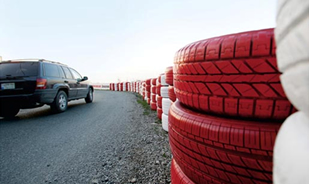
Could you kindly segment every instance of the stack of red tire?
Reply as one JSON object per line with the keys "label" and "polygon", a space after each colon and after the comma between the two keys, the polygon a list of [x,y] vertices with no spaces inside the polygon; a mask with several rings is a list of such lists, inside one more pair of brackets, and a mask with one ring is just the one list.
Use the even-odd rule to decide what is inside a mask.
{"label": "stack of red tire", "polygon": [[162,102],[161,91],[160,93],[161,89],[161,75],[159,75],[157,79],[156,87],[156,91],[157,107],[157,115],[160,120],[162,119],[162,112],[163,114],[162,107]]}
{"label": "stack of red tire", "polygon": [[156,102],[157,104],[156,95],[156,86],[157,78],[152,78],[151,81],[151,88],[150,92],[151,90],[150,100],[151,98],[150,103],[151,110],[157,111],[155,110],[157,110],[157,106]]}
{"label": "stack of red tire", "polygon": [[114,83],[114,91],[118,91],[118,87],[117,83]]}
{"label": "stack of red tire", "polygon": [[110,91],[114,91],[114,83],[110,83],[109,86]]}
{"label": "stack of red tire", "polygon": [[166,82],[165,77],[165,73],[161,75],[161,88],[160,92],[162,99],[162,128],[166,131],[168,132],[168,114],[171,104],[171,102],[168,95],[168,84]]}
{"label": "stack of red tire", "polygon": [[274,142],[279,128],[284,119],[292,113],[294,109],[286,97],[280,83],[275,52],[276,46],[272,29],[261,30],[228,35],[194,42],[177,51],[174,63],[174,89],[178,100],[171,107],[169,113],[169,138],[173,159],[171,171],[173,184],[186,183],[272,183],[272,159]]}
{"label": "stack of red tire", "polygon": [[165,73],[165,78],[166,82],[169,86],[168,87],[168,93],[169,99],[173,102],[177,101],[176,100],[176,95],[174,91],[173,80],[173,67],[171,66],[169,67],[167,67]]}
{"label": "stack of red tire", "polygon": [[146,100],[146,84],[144,80],[142,83],[141,91],[140,92],[143,97],[144,100]]}
{"label": "stack of red tire", "polygon": [[145,87],[146,93],[145,91],[146,97],[145,101],[146,100],[148,104],[149,105],[150,105],[150,101],[151,91],[151,79],[152,78],[148,79],[145,81],[146,85]]}

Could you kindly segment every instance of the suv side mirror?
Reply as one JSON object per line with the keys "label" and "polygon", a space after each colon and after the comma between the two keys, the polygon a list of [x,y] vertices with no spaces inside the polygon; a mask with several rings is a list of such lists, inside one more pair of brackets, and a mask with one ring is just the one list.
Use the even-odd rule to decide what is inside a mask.
{"label": "suv side mirror", "polygon": [[89,79],[87,78],[89,77],[85,76],[81,79],[81,81],[85,81]]}

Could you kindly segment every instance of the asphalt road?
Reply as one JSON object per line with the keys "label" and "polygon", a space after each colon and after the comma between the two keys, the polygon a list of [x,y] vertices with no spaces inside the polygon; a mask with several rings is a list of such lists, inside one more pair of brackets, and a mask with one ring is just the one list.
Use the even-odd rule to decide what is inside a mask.
{"label": "asphalt road", "polygon": [[7,184],[16,183],[21,184],[52,183],[88,183],[99,172],[97,168],[102,165],[103,155],[108,155],[113,149],[127,133],[134,133],[130,120],[134,115],[131,110],[136,106],[136,101],[133,93],[101,91],[95,91],[95,97],[94,102],[90,104],[86,104],[84,100],[73,101],[69,103],[69,107],[66,112],[59,114],[52,114],[48,106],[34,109],[21,110],[16,119],[10,120],[0,119],[0,184]]}

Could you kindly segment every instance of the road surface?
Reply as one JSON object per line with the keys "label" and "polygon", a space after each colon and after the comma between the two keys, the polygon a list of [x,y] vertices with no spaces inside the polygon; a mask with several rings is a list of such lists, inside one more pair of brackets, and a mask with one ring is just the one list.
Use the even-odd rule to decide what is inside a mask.
{"label": "road surface", "polygon": [[[101,168],[113,161],[109,157],[116,157],[120,160],[121,156],[118,157],[116,152],[121,153],[121,148],[125,156],[123,141],[126,137],[135,133],[134,116],[134,109],[136,109],[136,98],[133,93],[102,91],[95,91],[95,97],[94,102],[90,104],[86,104],[84,99],[70,102],[66,112],[59,114],[52,114],[48,105],[40,108],[23,110],[20,111],[17,118],[13,120],[0,119],[0,183],[4,184],[19,183],[17,184],[56,183],[97,183],[97,178],[104,179]],[[107,177],[106,182],[110,181]]]}

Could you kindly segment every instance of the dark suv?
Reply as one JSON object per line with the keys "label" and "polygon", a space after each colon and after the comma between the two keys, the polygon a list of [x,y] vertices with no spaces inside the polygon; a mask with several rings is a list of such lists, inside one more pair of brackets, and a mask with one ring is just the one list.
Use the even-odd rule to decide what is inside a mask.
{"label": "dark suv", "polygon": [[23,108],[31,108],[43,106],[45,104],[49,104],[53,112],[63,112],[67,109],[68,101],[80,99],[84,98],[87,103],[91,103],[93,100],[93,87],[84,82],[89,79],[87,77],[83,77],[75,70],[61,63],[41,59],[39,60],[12,60],[0,62],[0,117],[13,117]]}

